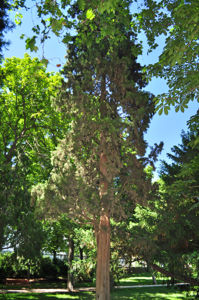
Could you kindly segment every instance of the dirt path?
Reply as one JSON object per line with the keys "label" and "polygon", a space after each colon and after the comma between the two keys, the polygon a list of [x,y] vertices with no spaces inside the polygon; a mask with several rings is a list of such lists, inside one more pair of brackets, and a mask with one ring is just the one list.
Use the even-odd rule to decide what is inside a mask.
{"label": "dirt path", "polygon": [[[40,289],[32,288],[34,289],[28,288],[24,288],[20,289],[0,289],[0,294],[13,293],[67,293],[69,292],[68,289],[50,289],[52,288],[44,289]],[[150,288],[159,287],[167,287],[167,285],[165,284],[159,284],[155,285],[142,285],[124,286],[116,286],[115,289],[133,288],[152,287]],[[78,292],[89,291],[94,292],[96,288],[92,287],[84,287],[86,288],[82,288],[74,289],[73,293],[74,292]],[[184,285],[189,285],[185,283],[178,283],[174,285],[178,285],[176,286]]]}

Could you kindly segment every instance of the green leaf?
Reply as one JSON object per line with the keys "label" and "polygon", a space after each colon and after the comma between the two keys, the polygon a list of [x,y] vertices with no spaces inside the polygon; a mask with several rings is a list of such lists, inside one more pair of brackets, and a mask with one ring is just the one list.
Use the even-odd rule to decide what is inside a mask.
{"label": "green leaf", "polygon": [[180,108],[182,113],[183,111],[184,113],[184,107],[182,106]]}
{"label": "green leaf", "polygon": [[49,62],[46,58],[43,58],[41,61],[41,63],[45,65],[47,68],[47,66]]}
{"label": "green leaf", "polygon": [[21,25],[23,16],[21,13],[17,12],[15,16],[15,21],[16,25]]}
{"label": "green leaf", "polygon": [[51,19],[51,26],[54,33],[58,36],[59,34],[59,32],[62,28],[64,23],[64,19],[62,18],[58,20],[54,19]]}
{"label": "green leaf", "polygon": [[95,17],[95,15],[92,9],[88,9],[86,13],[86,18],[90,20],[93,20]]}
{"label": "green leaf", "polygon": [[180,106],[176,106],[178,107],[175,107],[175,112],[178,112],[180,108]]}
{"label": "green leaf", "polygon": [[35,51],[35,53],[38,49],[38,47],[36,45],[36,36],[31,37],[33,38],[27,38],[26,41],[26,49],[30,49],[30,51]]}
{"label": "green leaf", "polygon": [[66,44],[72,40],[72,38],[68,33],[62,40],[63,43]]}
{"label": "green leaf", "polygon": [[168,115],[168,107],[164,107],[164,111],[165,115]]}

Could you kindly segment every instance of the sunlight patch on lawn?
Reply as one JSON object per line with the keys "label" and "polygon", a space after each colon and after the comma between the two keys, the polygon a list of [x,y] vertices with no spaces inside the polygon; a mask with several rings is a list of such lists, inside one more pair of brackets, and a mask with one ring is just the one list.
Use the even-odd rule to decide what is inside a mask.
{"label": "sunlight patch on lawn", "polygon": [[[124,278],[120,279],[119,282],[120,285],[140,285],[153,284],[152,278],[151,274],[143,273],[137,276],[132,274],[131,276]],[[168,278],[160,276],[157,276],[156,278],[157,284],[167,283]]]}
{"label": "sunlight patch on lawn", "polygon": [[[59,294],[53,295],[57,298],[55,299],[78,299],[87,300],[91,300],[95,299],[95,295],[91,293],[75,293],[73,294]],[[49,298],[50,296],[52,300],[52,294],[50,295],[49,293]]]}
{"label": "sunlight patch on lawn", "polygon": [[179,299],[177,300],[182,299],[191,299],[185,295],[187,294],[177,293],[173,293],[165,294],[157,293],[154,295],[154,299],[165,299],[172,300]]}

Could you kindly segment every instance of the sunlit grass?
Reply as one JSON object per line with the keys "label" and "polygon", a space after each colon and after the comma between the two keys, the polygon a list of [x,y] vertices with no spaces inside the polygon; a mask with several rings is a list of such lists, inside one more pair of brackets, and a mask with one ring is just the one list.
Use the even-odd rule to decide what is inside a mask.
{"label": "sunlit grass", "polygon": [[[163,286],[165,287],[147,287],[119,289],[115,289],[111,294],[111,300],[177,300],[181,300],[185,299],[189,300],[194,299],[193,293],[188,295],[186,292],[180,292],[176,288]],[[70,299],[95,300],[95,294],[91,292],[75,292],[73,293],[50,293],[41,294],[35,293],[18,293],[0,294],[0,300],[49,300]],[[127,277],[120,280],[119,285],[125,285],[123,286],[134,285],[152,285],[152,276],[148,273],[142,273],[140,274],[132,275]],[[66,284],[62,282],[52,283],[44,283],[34,284],[34,288],[66,288]],[[166,283],[167,278],[159,277],[158,276],[157,281],[158,284],[162,283]],[[89,286],[94,284],[85,283],[79,286]],[[3,288],[9,288],[11,287],[5,286]],[[16,288],[19,289],[19,287]],[[20,288],[23,289],[23,287]]]}
{"label": "sunlit grass", "polygon": [[119,299],[126,300],[152,300],[150,299],[157,300],[180,300],[186,299],[188,300],[195,299],[191,296],[189,296],[185,293],[178,292],[178,291],[173,288],[162,287],[158,287],[154,288],[148,287],[150,288],[135,288],[129,289],[131,288],[124,290],[125,289],[118,290],[112,293],[111,300],[121,300]]}
{"label": "sunlit grass", "polygon": [[[120,280],[119,281],[119,285],[149,285],[153,284],[152,277],[150,273],[142,273],[140,274],[128,276],[127,277]],[[160,277],[158,277],[156,278],[157,284],[166,284],[167,280],[167,278],[158,276]]]}
{"label": "sunlit grass", "polygon": [[[111,293],[111,300],[177,300],[181,300],[185,299],[190,300],[194,299],[193,295],[191,296],[187,295],[186,293],[182,293],[178,291],[174,288],[160,287],[152,288],[138,288],[120,289],[116,290]],[[95,294],[90,292],[80,292],[82,293],[52,294],[48,293],[44,294],[31,294],[27,293],[11,294],[0,294],[0,299],[5,300],[45,300],[74,299],[91,300],[95,300]]]}
{"label": "sunlit grass", "polygon": [[49,293],[43,294],[39,294],[35,293],[35,294],[20,293],[14,294],[16,293],[0,295],[0,299],[5,300],[47,300],[66,299],[76,299],[89,300],[93,300],[95,299],[95,295],[91,293],[87,292],[81,292],[83,293],[79,293],[69,294],[70,293],[64,294],[47,294]]}

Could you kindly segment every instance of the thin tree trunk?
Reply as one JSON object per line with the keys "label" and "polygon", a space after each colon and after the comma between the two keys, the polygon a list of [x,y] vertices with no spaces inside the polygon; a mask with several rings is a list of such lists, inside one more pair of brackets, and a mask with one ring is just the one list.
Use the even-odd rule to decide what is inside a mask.
{"label": "thin tree trunk", "polygon": [[82,261],[84,258],[83,252],[83,248],[79,247],[80,260]]}
{"label": "thin tree trunk", "polygon": [[56,255],[57,257],[57,253],[56,250],[53,250],[53,263],[56,264],[57,259]]}
{"label": "thin tree trunk", "polygon": [[73,291],[73,277],[72,264],[74,257],[74,242],[72,238],[70,236],[69,240],[69,244],[68,247],[69,245],[68,254],[68,267],[67,284],[67,288],[69,291]]}
{"label": "thin tree trunk", "polygon": [[155,275],[152,273],[152,280],[154,285],[157,285],[157,283]]}
{"label": "thin tree trunk", "polygon": [[28,283],[30,279],[30,264],[28,264],[27,275]]}
{"label": "thin tree trunk", "polygon": [[147,272],[151,273],[153,285],[154,283],[156,285],[157,284],[156,277],[153,273],[153,270],[148,262],[147,263]]}
{"label": "thin tree trunk", "polygon": [[99,226],[96,238],[97,238],[97,262],[96,281],[96,299],[99,300],[109,300],[110,298],[110,220],[109,215],[105,213],[101,215],[100,219]]}

